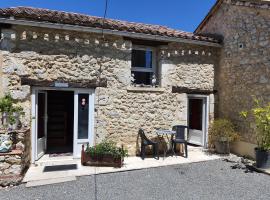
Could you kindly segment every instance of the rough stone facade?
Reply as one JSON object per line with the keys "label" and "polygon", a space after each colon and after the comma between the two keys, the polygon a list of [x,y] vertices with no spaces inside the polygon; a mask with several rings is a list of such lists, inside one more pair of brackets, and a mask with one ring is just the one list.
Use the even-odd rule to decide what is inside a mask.
{"label": "rough stone facade", "polygon": [[[86,80],[98,81],[99,77],[99,71],[101,67],[101,77],[107,79],[107,87],[96,87],[95,92],[95,144],[106,138],[112,139],[128,148],[130,155],[134,155],[138,148],[138,129],[143,128],[148,132],[153,132],[157,128],[171,128],[173,124],[187,124],[187,93],[172,93],[172,86],[183,86],[194,89],[214,90],[214,71],[218,64],[219,48],[197,45],[172,43],[157,47],[157,56],[160,81],[160,86],[156,88],[137,88],[131,87],[131,56],[132,42],[121,37],[105,35],[105,42],[101,35],[36,28],[14,26],[10,29],[2,30],[4,38],[1,47],[1,52],[3,56],[3,87],[5,91],[10,91],[12,95],[24,108],[26,114],[23,124],[30,127],[31,98],[30,100],[31,86],[27,85],[21,85],[21,77],[26,77],[36,80],[44,80],[55,81],[59,80],[80,82]],[[210,95],[210,114],[213,118],[214,104],[214,95]]]}
{"label": "rough stone facade", "polygon": [[226,0],[199,32],[209,34],[217,34],[223,36],[224,40],[224,46],[221,51],[220,68],[216,71],[218,82],[217,81],[218,95],[218,108],[219,117],[225,117],[231,119],[240,129],[243,141],[255,144],[254,124],[249,125],[240,117],[239,112],[252,109],[253,103],[253,97],[261,99],[266,102],[270,102],[270,62],[269,58],[270,52],[270,4],[263,4],[259,2],[239,1],[234,0],[230,1]]}
{"label": "rough stone facade", "polygon": [[[0,153],[0,186],[6,186],[11,184],[14,185],[18,184],[22,179],[23,175],[25,171],[29,166],[30,162],[30,130],[28,129],[21,129],[23,130],[13,131],[9,133],[13,135],[13,137],[14,147],[12,151],[7,153]],[[0,134],[4,134],[7,132],[4,132],[0,131]]]}

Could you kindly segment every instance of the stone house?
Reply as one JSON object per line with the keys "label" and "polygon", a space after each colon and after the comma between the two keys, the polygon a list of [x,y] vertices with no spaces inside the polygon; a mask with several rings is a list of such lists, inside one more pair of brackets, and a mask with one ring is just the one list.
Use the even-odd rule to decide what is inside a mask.
{"label": "stone house", "polygon": [[219,67],[216,73],[216,88],[218,92],[217,106],[215,108],[219,117],[223,117],[231,119],[237,126],[241,134],[241,141],[234,144],[233,149],[236,153],[247,156],[254,157],[254,148],[256,145],[256,140],[254,132],[254,124],[248,124],[240,117],[239,113],[244,110],[250,110],[254,104],[253,98],[260,99],[266,103],[270,101],[270,61],[269,57],[270,53],[270,0],[264,0],[248,1],[240,0],[227,0],[223,1],[218,1],[196,30],[194,34],[209,35],[217,34],[223,37],[223,46],[220,55]]}
{"label": "stone house", "polygon": [[[0,86],[1,96],[8,92],[23,107],[26,114],[23,118],[22,123],[25,136],[21,138],[19,146],[22,150],[18,159],[27,160],[33,163],[46,153],[71,152],[74,157],[80,157],[81,145],[87,143],[93,145],[107,138],[125,146],[133,156],[138,152],[138,129],[143,128],[154,137],[155,129],[168,129],[177,124],[189,124],[190,130],[187,140],[191,143],[207,147],[207,135],[209,122],[216,116],[227,117],[242,125],[237,112],[250,106],[250,94],[264,95],[265,99],[269,101],[269,47],[269,4],[264,1],[239,1],[219,0],[194,33],[185,32],[162,26],[128,22],[57,11],[25,7],[21,7],[0,9],[1,48],[0,55]],[[255,143],[249,133],[239,145],[242,149],[248,142]],[[13,165],[8,163],[7,169]]]}

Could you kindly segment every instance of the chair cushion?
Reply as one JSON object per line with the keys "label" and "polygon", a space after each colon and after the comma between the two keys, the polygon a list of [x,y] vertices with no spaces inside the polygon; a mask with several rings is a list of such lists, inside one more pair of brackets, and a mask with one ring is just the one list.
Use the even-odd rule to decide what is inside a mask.
{"label": "chair cushion", "polygon": [[187,141],[183,139],[173,139],[172,142],[177,143],[185,143]]}
{"label": "chair cushion", "polygon": [[154,145],[158,143],[159,142],[149,141],[144,140],[143,143],[145,145]]}

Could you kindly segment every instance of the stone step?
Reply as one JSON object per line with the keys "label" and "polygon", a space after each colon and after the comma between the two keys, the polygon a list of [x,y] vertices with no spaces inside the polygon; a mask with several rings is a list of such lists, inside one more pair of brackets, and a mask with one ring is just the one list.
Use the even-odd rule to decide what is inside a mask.
{"label": "stone step", "polygon": [[73,159],[73,157],[71,156],[65,156],[61,157],[52,157],[45,159],[40,159],[40,160],[35,162],[35,166],[40,166],[42,167],[47,166],[64,165],[78,164],[79,161],[80,163],[80,159]]}
{"label": "stone step", "polygon": [[53,161],[43,162],[35,163],[35,166],[46,167],[44,166],[48,166],[63,165],[67,165],[76,164],[79,162],[71,160],[67,160],[65,161]]}

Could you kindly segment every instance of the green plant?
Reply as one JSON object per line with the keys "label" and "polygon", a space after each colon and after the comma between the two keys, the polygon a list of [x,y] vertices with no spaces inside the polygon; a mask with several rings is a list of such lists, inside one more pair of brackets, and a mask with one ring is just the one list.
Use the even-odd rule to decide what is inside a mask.
{"label": "green plant", "polygon": [[110,141],[106,141],[106,140],[92,147],[87,146],[85,152],[91,156],[109,156],[107,155],[112,156],[115,158],[119,158],[128,156],[128,152],[126,149],[117,147],[115,142]]}
{"label": "green plant", "polygon": [[257,99],[255,99],[254,102],[255,105],[254,106],[250,111],[244,111],[240,112],[240,115],[245,119],[247,119],[249,115],[250,116],[254,117],[256,126],[256,137],[258,148],[262,150],[269,151],[270,151],[270,103],[269,101],[267,105],[263,105],[262,102]]}
{"label": "green plant", "polygon": [[6,94],[5,96],[0,99],[0,111],[2,114],[3,115],[4,113],[7,114],[8,119],[8,123],[12,125],[15,124],[17,118],[16,118],[15,114],[19,115],[18,116],[26,114],[23,112],[23,108],[21,106],[17,106],[15,105],[15,101],[11,96],[10,94]]}
{"label": "green plant", "polygon": [[8,94],[6,95],[0,99],[0,110],[2,113],[5,112],[10,112],[12,109],[14,101],[11,96],[12,95]]}
{"label": "green plant", "polygon": [[210,145],[214,144],[215,141],[226,142],[231,142],[235,141],[239,139],[239,135],[238,132],[236,132],[235,128],[232,122],[226,119],[215,119],[211,124],[209,130],[209,143]]}

